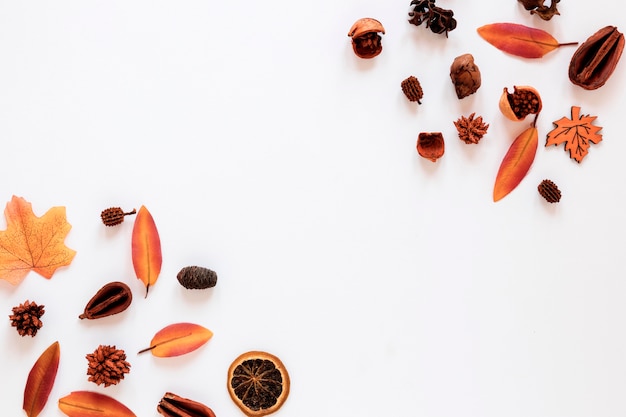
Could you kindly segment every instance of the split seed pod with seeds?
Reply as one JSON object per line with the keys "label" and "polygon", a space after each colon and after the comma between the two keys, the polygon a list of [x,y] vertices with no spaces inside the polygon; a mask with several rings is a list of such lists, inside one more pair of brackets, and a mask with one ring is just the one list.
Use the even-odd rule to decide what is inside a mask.
{"label": "split seed pod with seeds", "polygon": [[372,18],[363,18],[358,20],[353,24],[348,33],[348,36],[352,38],[352,45],[354,53],[361,58],[367,59],[374,58],[382,52],[382,38],[379,33],[385,34],[385,30],[381,23],[377,20]]}
{"label": "split seed pod with seeds", "polygon": [[122,282],[115,281],[104,285],[90,300],[85,307],[84,312],[78,317],[81,319],[96,319],[105,317],[120,313],[128,308],[132,301],[132,293],[128,285]]}
{"label": "split seed pod with seeds", "polygon": [[157,407],[157,411],[162,415],[166,417],[216,417],[212,409],[201,403],[185,398],[179,396],[167,391],[160,401]]}
{"label": "split seed pod with seeds", "polygon": [[504,87],[499,103],[499,108],[504,116],[513,121],[523,121],[529,114],[533,114],[537,115],[542,109],[542,102],[539,93],[535,88],[528,86],[514,86],[514,90],[513,93],[509,93],[508,88]]}

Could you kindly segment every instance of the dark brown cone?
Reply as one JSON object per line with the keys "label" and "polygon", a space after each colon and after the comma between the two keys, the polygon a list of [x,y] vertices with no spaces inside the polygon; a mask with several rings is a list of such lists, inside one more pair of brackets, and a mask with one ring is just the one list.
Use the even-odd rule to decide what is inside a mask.
{"label": "dark brown cone", "polygon": [[182,286],[188,289],[204,289],[214,287],[217,282],[217,274],[213,270],[198,266],[188,266],[181,269],[177,275],[177,279]]}
{"label": "dark brown cone", "polygon": [[119,207],[113,207],[105,209],[101,213],[101,218],[103,223],[107,226],[114,226],[120,224],[124,221],[124,217],[127,215],[135,214],[136,210],[134,209],[130,212],[126,213]]}
{"label": "dark brown cone", "polygon": [[39,329],[43,326],[43,322],[40,319],[45,312],[44,305],[38,305],[34,302],[30,302],[27,300],[18,306],[12,308],[13,314],[9,316],[12,326],[16,328],[21,337],[28,335],[34,337]]}
{"label": "dark brown cone", "polygon": [[124,379],[124,375],[130,371],[130,365],[126,360],[126,355],[123,350],[119,350],[114,346],[101,345],[91,354],[87,354],[86,358],[88,362],[88,366],[87,375],[89,375],[88,380],[97,384],[107,387],[111,385],[116,385],[120,380]]}
{"label": "dark brown cone", "polygon": [[538,186],[538,191],[540,195],[550,203],[556,203],[560,201],[561,196],[561,192],[558,188],[556,184],[550,180],[544,179]]}
{"label": "dark brown cone", "polygon": [[419,81],[416,77],[410,76],[401,82],[401,87],[403,92],[410,101],[416,102],[421,105],[421,100],[423,96],[423,91]]}

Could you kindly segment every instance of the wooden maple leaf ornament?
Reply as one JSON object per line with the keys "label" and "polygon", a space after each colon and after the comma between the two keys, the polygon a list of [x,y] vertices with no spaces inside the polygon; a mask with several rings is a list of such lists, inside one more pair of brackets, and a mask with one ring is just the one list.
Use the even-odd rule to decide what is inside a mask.
{"label": "wooden maple leaf ornament", "polygon": [[592,124],[592,123],[598,116],[580,115],[580,107],[576,106],[572,106],[571,111],[571,120],[565,117],[553,122],[556,127],[548,133],[545,147],[565,143],[565,150],[570,152],[570,157],[580,163],[587,154],[591,143],[598,144],[602,139],[602,135],[597,133],[603,128]]}
{"label": "wooden maple leaf ornament", "polygon": [[40,217],[35,216],[32,210],[32,204],[20,197],[13,196],[12,200],[8,203],[4,211],[7,223],[7,229],[0,232],[0,278],[5,280],[14,285],[19,284],[31,270],[36,272],[49,280],[58,268],[69,265],[77,252],[65,246],[64,239],[72,226],[66,221],[65,207],[53,207]]}

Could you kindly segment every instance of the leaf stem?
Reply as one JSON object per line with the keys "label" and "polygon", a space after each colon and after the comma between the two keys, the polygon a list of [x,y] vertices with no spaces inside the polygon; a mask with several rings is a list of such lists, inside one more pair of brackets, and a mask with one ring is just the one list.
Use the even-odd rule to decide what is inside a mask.
{"label": "leaf stem", "polygon": [[151,346],[147,348],[145,348],[139,351],[137,354],[140,354],[151,350],[157,347],[155,346],[157,345],[152,345],[154,346]]}
{"label": "leaf stem", "polygon": [[565,43],[559,43],[558,45],[559,47],[564,46],[574,46],[579,44],[579,42],[569,42]]}

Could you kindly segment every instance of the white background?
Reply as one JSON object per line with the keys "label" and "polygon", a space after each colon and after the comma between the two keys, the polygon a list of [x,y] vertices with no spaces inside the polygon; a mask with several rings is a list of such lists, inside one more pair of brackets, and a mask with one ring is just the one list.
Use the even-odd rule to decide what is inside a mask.
{"label": "white background", "polygon": [[[626,415],[626,307],[624,125],[626,64],[621,62],[605,87],[589,92],[571,84],[566,73],[575,47],[563,47],[538,60],[525,60],[500,52],[477,36],[476,27],[493,22],[516,22],[545,29],[561,42],[582,41],[607,24],[626,30],[626,18],[617,1],[563,1],[558,15],[547,23],[528,13],[515,0],[483,2],[439,0],[437,5],[454,10],[459,26],[446,37],[406,23],[409,1],[262,1],[244,3],[207,1],[1,1],[0,6],[0,202],[17,195],[31,202],[37,216],[54,206],[65,206],[72,227],[65,244],[78,252],[72,264],[47,280],[32,272],[18,287],[0,281],[0,312],[8,317],[12,308],[28,299],[45,305],[44,325],[35,338],[20,337],[8,321],[0,329],[1,413],[20,416],[25,378],[36,359],[53,341],[60,341],[62,362],[44,416],[61,416],[57,399],[76,390],[94,390],[116,398],[142,417],[157,416],[156,405],[166,390],[205,403],[220,417],[242,415],[226,393],[226,368],[243,351],[260,348],[282,358],[292,377],[291,396],[276,416],[565,417],[612,417]],[[497,204],[491,198],[495,174],[511,142],[529,123],[505,120],[497,108],[502,89],[531,84],[541,93],[544,107],[538,119],[540,144],[534,164],[520,186]],[[116,228],[105,228],[98,215],[106,207],[138,208],[143,204],[151,211],[160,232],[163,252],[162,274],[146,299],[132,268],[130,245],[133,217]],[[542,146],[554,120],[569,115],[573,104],[597,118],[604,138],[579,165],[562,148]],[[162,359],[136,354],[162,326],[188,320],[208,327],[216,334],[204,347],[183,357]],[[87,381],[85,357],[101,343],[124,349],[133,368],[120,384],[105,389]],[[103,284],[116,280],[126,281],[134,291],[134,302],[125,313],[95,321],[77,319],[89,299]],[[355,57],[346,32],[361,17],[374,17],[384,24],[383,53],[371,61]],[[454,57],[473,53],[484,83],[476,94],[458,101],[448,74]],[[215,289],[192,292],[181,287],[174,277],[187,264],[213,268],[219,276]],[[452,121],[476,111],[491,127],[478,146],[460,142]],[[435,164],[418,156],[414,146],[421,131],[441,131],[446,139],[446,155]],[[425,91],[421,106],[407,101],[399,85],[409,74],[418,77]],[[560,204],[547,204],[535,189],[543,178],[553,179],[564,193]]]}

